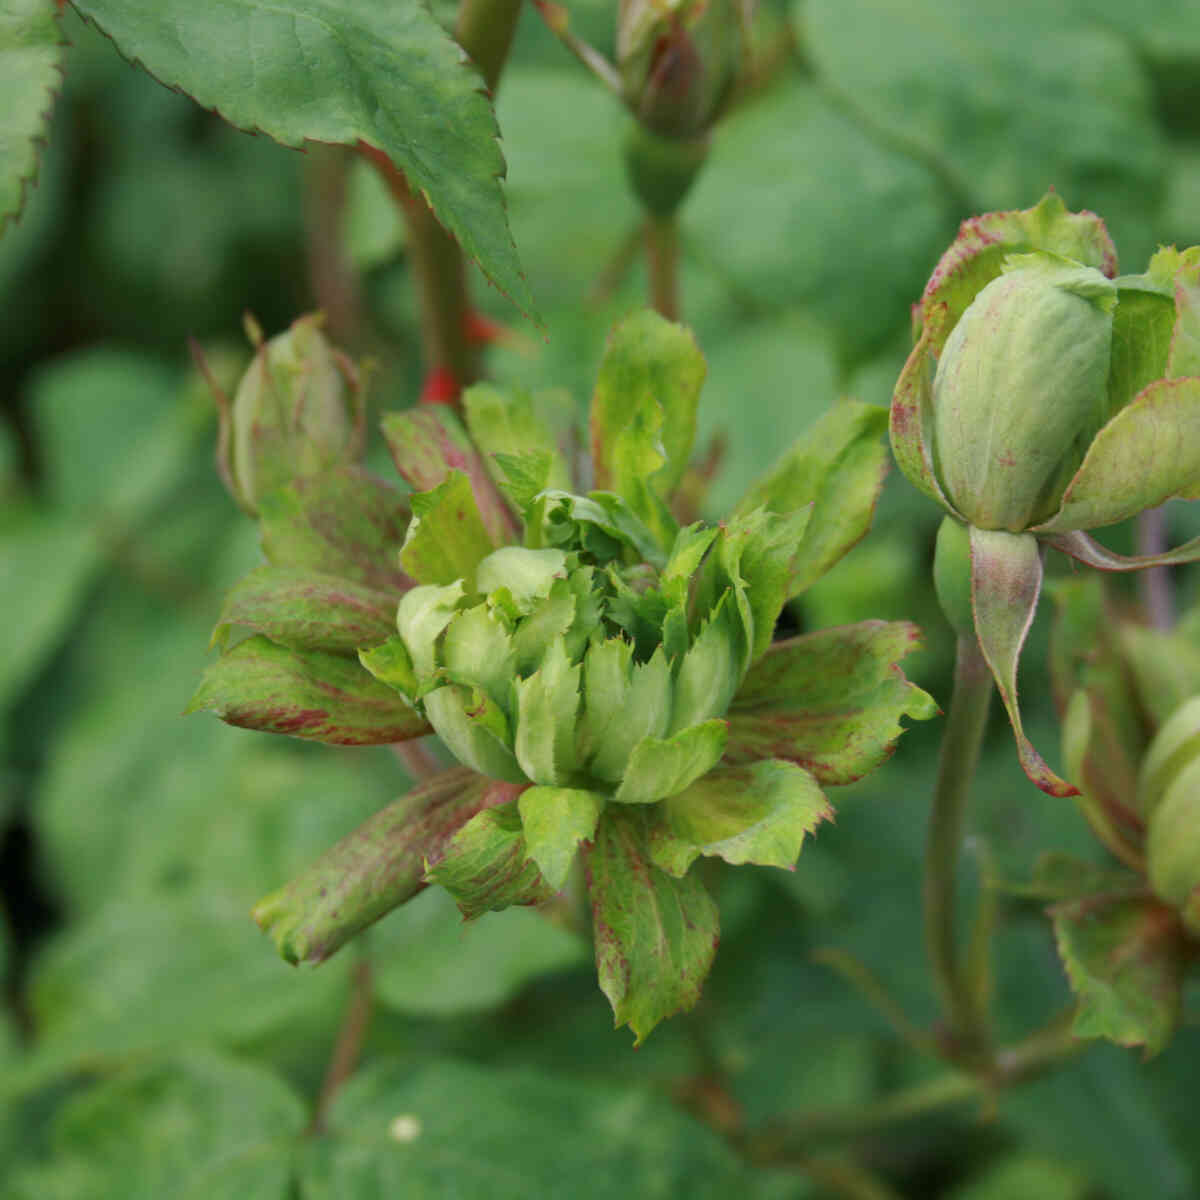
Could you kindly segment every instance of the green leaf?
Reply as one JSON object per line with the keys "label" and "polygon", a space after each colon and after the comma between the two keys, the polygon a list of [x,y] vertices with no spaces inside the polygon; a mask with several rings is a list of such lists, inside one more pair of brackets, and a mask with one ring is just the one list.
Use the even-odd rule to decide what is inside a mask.
{"label": "green leaf", "polygon": [[298,976],[266,950],[242,903],[220,893],[194,892],[189,895],[114,901],[58,937],[42,951],[29,981],[31,1009],[39,1031],[38,1049],[7,1082],[14,1088],[71,1071],[111,1068],[124,1060],[187,1043],[206,1042],[251,1047],[271,1036],[334,1021],[345,1002],[348,962],[331,964],[326,970]]}
{"label": "green leaf", "polygon": [[547,457],[538,490],[549,489],[571,492],[572,478],[566,459],[549,426],[539,415],[536,401],[529,393],[517,388],[504,388],[491,384],[478,384],[464,391],[462,399],[466,422],[473,442],[481,454],[493,481],[502,487],[509,475],[498,459],[503,455],[506,461],[533,455]]}
{"label": "green leaf", "polygon": [[261,635],[256,635],[235,646],[209,667],[186,712],[213,711],[228,724],[341,745],[387,744],[429,733],[428,724],[390,687],[374,679],[355,659],[319,650],[290,650]]}
{"label": "green leaf", "polygon": [[518,802],[529,857],[536,862],[546,882],[555,889],[562,889],[580,842],[592,839],[606,800],[605,795],[593,791],[556,787],[533,786],[521,793]]}
{"label": "green leaf", "polygon": [[1141,898],[1114,898],[1101,895],[1057,905],[1051,909],[1058,949],[1079,1004],[1072,1031],[1078,1037],[1103,1037],[1124,1046],[1145,1045],[1147,1055],[1157,1054],[1169,1041],[1178,1019],[1184,950],[1177,918],[1171,910],[1152,900]]}
{"label": "green leaf", "polygon": [[1033,534],[1015,534],[1000,530],[984,530],[969,526],[972,573],[972,603],[979,646],[995,681],[1013,728],[1021,765],[1029,780],[1048,794],[1057,797],[1078,795],[1078,788],[1056,776],[1024,734],[1017,694],[1017,671],[1022,648],[1035,614],[1043,577],[1041,554]]}
{"label": "green leaf", "polygon": [[476,575],[477,590],[488,595],[502,588],[506,589],[517,611],[524,616],[533,613],[540,602],[549,595],[556,580],[565,578],[567,573],[567,554],[558,549],[529,549],[517,546],[506,546],[494,551],[479,564]]}
{"label": "green leaf", "polygon": [[[961,5],[954,0],[925,0],[898,8],[885,0],[871,0],[852,15],[834,0],[820,0],[796,9],[817,80],[889,144],[904,148],[958,196],[959,212],[1014,207],[1043,192],[1049,179],[1074,204],[1122,221],[1117,241],[1130,251],[1128,232],[1139,237],[1138,256],[1154,248],[1143,217],[1145,195],[1160,187],[1165,160],[1161,130],[1146,99],[1145,69],[1133,42],[1111,27],[1119,22],[1097,16],[1090,22],[1080,7],[1013,0],[1000,24],[986,7]],[[1057,240],[1045,248],[1116,274],[1115,255],[1098,219],[1081,213],[1074,226],[1059,227]],[[1029,234],[1042,232],[1052,211],[1045,200],[1031,212],[1004,214],[1013,225],[1018,217]],[[982,247],[1007,242],[1006,229],[983,224],[978,242]],[[1109,261],[1094,262],[1097,251]]]}
{"label": "green leaf", "polygon": [[919,646],[920,632],[908,622],[867,622],[825,630],[774,643],[764,656],[750,669],[730,708],[727,763],[744,764],[777,757],[800,765],[823,784],[846,784],[861,777],[889,758],[903,729],[899,718],[928,719],[936,714],[937,706],[929,695],[906,680],[897,663]]}
{"label": "green leaf", "polygon": [[360,664],[377,679],[395,689],[411,707],[416,705],[426,689],[416,674],[411,656],[403,639],[398,636],[394,636],[369,649],[362,649],[357,653]]}
{"label": "green leaf", "polygon": [[313,0],[281,6],[257,0],[215,0],[200,7],[172,0],[81,0],[78,10],[114,40],[127,58],[139,63],[159,81],[183,91],[242,130],[263,132],[285,145],[300,148],[308,140],[379,151],[404,173],[412,190],[426,195],[436,216],[496,286],[527,314],[534,310],[508,227],[500,182],[505,170],[490,104],[464,54],[427,9],[411,0],[382,8],[361,0]]}
{"label": "green leaf", "polygon": [[[581,546],[603,562],[617,557],[621,546],[630,547],[641,561],[660,566],[664,562],[663,552],[654,534],[632,509],[636,507],[611,492],[593,491],[585,497],[567,493],[547,491],[540,497],[544,502],[543,530],[546,540],[568,547]],[[600,535],[598,546],[592,543],[596,530]],[[610,548],[608,538],[616,544]]]}
{"label": "green leaf", "polygon": [[363,1196],[391,1196],[414,1200],[448,1200],[452,1197],[522,1200],[568,1194],[575,1200],[721,1200],[732,1195],[751,1196],[756,1178],[717,1135],[683,1113],[668,1098],[649,1088],[613,1087],[527,1068],[503,1070],[455,1061],[435,1061],[414,1070],[404,1061],[384,1061],[366,1066],[341,1088],[330,1110],[327,1137],[311,1142],[302,1169],[302,1200],[343,1200]]}
{"label": "green leaf", "polygon": [[666,529],[661,502],[669,497],[687,466],[695,434],[697,404],[707,367],[691,333],[646,309],[629,317],[609,335],[591,405],[591,440],[596,488],[617,492],[663,541]]}
{"label": "green leaf", "polygon": [[302,1099],[275,1074],[225,1054],[195,1050],[182,1052],[122,1074],[71,1098],[54,1117],[52,1131],[53,1157],[45,1164],[18,1174],[8,1195],[14,1198],[79,1195],[124,1197],[139,1200],[169,1195],[189,1200],[215,1196],[251,1197],[255,1200],[285,1200],[292,1195],[293,1158],[307,1119]]}
{"label": "green leaf", "polygon": [[889,420],[886,409],[858,403],[839,403],[822,416],[747,493],[735,510],[743,515],[759,507],[785,515],[813,506],[793,562],[789,596],[798,595],[824,574],[867,533],[888,465],[887,445],[882,440]]}
{"label": "green leaf", "polygon": [[761,761],[749,766],[717,768],[658,806],[648,830],[649,853],[656,867],[681,878],[699,855],[719,857],[732,864],[751,863],[793,869],[806,834],[812,833],[821,820],[833,818],[833,811],[811,774],[787,761]]}
{"label": "green leaf", "polygon": [[475,501],[488,533],[495,545],[516,539],[518,527],[477,451],[457,415],[447,405],[435,405],[384,414],[381,424],[384,436],[398,471],[416,492],[431,491],[446,480],[453,470],[467,474]]}
{"label": "green leaf", "polygon": [[338,577],[298,568],[262,566],[238,582],[227,596],[213,635],[214,644],[227,647],[233,627],[246,627],[290,648],[350,652],[386,641],[395,629],[395,600],[393,594],[380,592]]}
{"label": "green leaf", "polygon": [[27,189],[37,176],[38,143],[46,139],[54,96],[62,82],[61,65],[63,39],[52,4],[38,0],[9,0],[0,16],[0,233],[22,210]]}
{"label": "green leaf", "polygon": [[454,615],[446,629],[442,644],[441,660],[445,677],[452,682],[482,689],[496,705],[510,715],[512,683],[516,672],[512,640],[503,623],[486,605],[478,605]]}
{"label": "green leaf", "polygon": [[399,559],[407,572],[421,584],[448,585],[463,579],[469,589],[473,587],[475,568],[495,547],[476,502],[468,475],[453,469],[441,484],[429,491],[413,494],[411,498],[413,517]]}
{"label": "green leaf", "polygon": [[501,806],[480,811],[450,839],[440,857],[430,860],[427,871],[427,882],[439,884],[451,894],[466,919],[471,920],[488,911],[499,911],[514,905],[536,905],[550,899],[556,890],[542,877],[535,862],[528,857],[517,804],[511,801]]}
{"label": "green leaf", "polygon": [[322,963],[366,927],[411,898],[425,886],[425,861],[440,857],[454,834],[479,811],[513,799],[513,785],[491,781],[464,768],[452,768],[433,777],[353,830],[292,881],[259,901],[253,912],[254,919],[273,940],[282,957],[290,963]]}
{"label": "green leaf", "polygon": [[1059,511],[1036,529],[1054,532],[1090,529],[1117,523],[1200,485],[1200,378],[1161,379],[1149,385],[1099,431],[1064,495]]}
{"label": "green leaf", "polygon": [[369,941],[375,995],[382,1007],[410,1016],[443,1018],[495,1010],[518,994],[527,984],[549,973],[580,966],[590,957],[584,941],[541,912],[519,907],[485,914],[467,923],[446,891],[430,887],[372,928]]}
{"label": "green leaf", "polygon": [[259,513],[263,550],[269,562],[280,567],[303,568],[342,577],[379,591],[399,594],[412,586],[412,581],[400,568],[398,556],[410,518],[408,502],[397,490],[359,467],[349,466],[293,481],[290,485],[259,499]]}
{"label": "green leaf", "polygon": [[[453,618],[464,595],[464,588],[461,581],[455,580],[441,587],[427,584],[413,588],[401,599],[397,611],[397,627],[410,656],[412,664],[419,676],[432,676],[437,666],[436,643],[448,624]],[[403,662],[397,662],[397,669],[403,674]]]}
{"label": "green leaf", "polygon": [[726,590],[678,665],[672,707],[670,730],[674,732],[715,716],[723,716],[737,691],[749,662],[753,636],[753,621],[748,612],[749,606],[743,582],[738,576],[734,585]]}
{"label": "green leaf", "polygon": [[1137,893],[1144,897],[1145,883],[1142,877],[1125,868],[1083,859],[1059,851],[1045,851],[1038,856],[1030,881],[1026,884],[1002,884],[1005,894],[1047,901],[1072,901],[1095,897],[1102,893],[1113,899]]}
{"label": "green leaf", "polygon": [[715,719],[688,727],[665,739],[644,737],[634,747],[613,800],[622,804],[647,804],[678,793],[714,767],[720,760],[725,748],[727,735],[726,722]]}
{"label": "green leaf", "polygon": [[719,933],[717,906],[696,876],[675,879],[650,863],[637,815],[609,807],[599,822],[594,842],[583,850],[593,914],[596,961],[600,985],[613,1009],[616,1025],[630,1024],[639,1045],[661,1020],[695,1005],[715,955]]}

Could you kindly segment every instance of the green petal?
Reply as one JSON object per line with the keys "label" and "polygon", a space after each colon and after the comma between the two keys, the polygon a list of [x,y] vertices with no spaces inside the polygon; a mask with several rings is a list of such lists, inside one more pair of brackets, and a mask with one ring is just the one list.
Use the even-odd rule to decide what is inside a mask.
{"label": "green petal", "polygon": [[512,905],[537,905],[552,897],[555,890],[543,879],[536,865],[528,856],[516,801],[511,801],[478,813],[448,841],[441,857],[429,859],[426,879],[445,888],[453,897],[466,918],[474,919],[489,911],[500,911]]}
{"label": "green petal", "polygon": [[644,738],[634,748],[614,800],[623,804],[647,804],[676,794],[717,765],[724,751],[727,735],[725,721],[711,720],[683,730],[666,739]]}
{"label": "green petal", "polygon": [[580,843],[594,838],[598,820],[605,807],[606,799],[602,793],[576,789],[534,786],[523,791],[518,802],[529,857],[536,862],[546,883],[559,890],[564,884]]}
{"label": "green petal", "polygon": [[560,636],[549,648],[538,671],[515,684],[518,714],[515,741],[516,756],[529,779],[544,786],[565,786],[577,768],[575,742],[576,720],[580,702],[581,666],[569,662],[563,640]]}
{"label": "green petal", "polygon": [[970,527],[972,570],[972,599],[978,642],[1002,697],[1014,731],[1021,765],[1028,778],[1046,793],[1060,797],[1078,795],[1078,789],[1055,775],[1024,735],[1017,698],[1017,670],[1021,650],[1035,614],[1043,576],[1041,557],[1035,536]]}
{"label": "green petal", "polygon": [[1192,247],[1181,255],[1180,267],[1175,278],[1176,323],[1173,332],[1167,370],[1168,377],[1200,376],[1200,247]]}
{"label": "green petal", "polygon": [[515,672],[515,656],[511,638],[501,621],[484,605],[478,605],[455,615],[446,628],[442,643],[441,662],[446,678],[453,682],[480,688],[503,710],[508,711],[512,683]]}
{"label": "green petal", "polygon": [[458,761],[485,776],[514,783],[528,782],[509,744],[511,736],[509,723],[502,709],[479,689],[449,684],[429,692],[423,699],[424,708],[435,730]]}
{"label": "green petal", "polygon": [[563,551],[555,549],[529,549],[510,545],[495,551],[479,562],[476,572],[476,587],[479,592],[489,594],[502,587],[506,589],[521,614],[528,614],[534,610],[537,602],[548,596],[555,581],[567,575],[567,556]]}
{"label": "green petal", "polygon": [[1034,529],[1038,532],[1064,532],[1101,527],[1123,521],[1174,496],[1194,490],[1200,483],[1200,378],[1184,378],[1154,381],[1100,430],[1065,493],[1061,507],[1054,517]]}
{"label": "green petal", "polygon": [[662,738],[669,729],[672,710],[672,674],[661,646],[646,663],[632,663],[632,644],[622,639],[611,639],[590,647],[585,662],[585,712],[580,741],[588,771],[599,779],[612,784],[619,783],[635,746],[645,737]]}
{"label": "green petal", "polygon": [[726,762],[743,764],[765,759],[786,759],[808,770],[823,784],[848,784],[887,760],[904,730],[899,718],[928,719],[939,712],[931,696],[906,680],[897,663],[920,646],[920,630],[906,622],[871,621],[829,629],[774,643],[763,658],[751,668],[730,709]]}
{"label": "green petal", "polygon": [[630,316],[612,332],[605,350],[591,406],[591,442],[596,488],[618,493],[666,545],[675,535],[663,503],[678,483],[687,466],[695,434],[697,404],[707,367],[691,333],[647,309]]}
{"label": "green petal", "polygon": [[795,865],[805,836],[813,831],[821,820],[833,818],[833,811],[815,780],[808,772],[790,762],[763,760],[750,766],[717,768],[655,807],[648,834],[651,857],[657,867],[681,878],[699,855],[719,857],[732,864],[751,863],[790,869]]}
{"label": "green petal", "polygon": [[608,807],[599,822],[594,843],[583,852],[592,909],[599,984],[612,1006],[617,1025],[630,1024],[639,1045],[661,1020],[695,1005],[715,955],[719,933],[718,912],[714,902],[696,876],[675,879],[650,863],[637,816]]}
{"label": "green petal", "polygon": [[421,584],[447,585],[461,579],[473,586],[476,566],[496,548],[478,509],[468,476],[456,470],[450,472],[442,483],[430,491],[414,493],[411,498],[413,516],[400,557],[404,569]]}
{"label": "green petal", "polygon": [[436,642],[453,617],[465,592],[460,579],[444,586],[424,585],[410,590],[401,600],[397,614],[397,627],[419,677],[430,676],[436,669]]}

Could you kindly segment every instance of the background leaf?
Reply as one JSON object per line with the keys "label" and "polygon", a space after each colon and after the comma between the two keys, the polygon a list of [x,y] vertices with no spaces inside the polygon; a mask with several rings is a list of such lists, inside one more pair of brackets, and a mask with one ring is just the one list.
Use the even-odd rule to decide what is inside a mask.
{"label": "background leaf", "polygon": [[117,42],[123,53],[166,84],[182,89],[204,107],[214,108],[239,129],[264,132],[286,145],[300,148],[307,140],[353,146],[361,142],[384,152],[407,177],[412,187],[427,195],[434,212],[491,280],[525,312],[534,311],[509,230],[499,180],[505,174],[495,121],[477,75],[455,43],[424,7],[412,0],[383,9],[360,0],[295,0],[285,7],[254,0],[217,0],[200,8],[173,0],[80,0],[78,10]]}

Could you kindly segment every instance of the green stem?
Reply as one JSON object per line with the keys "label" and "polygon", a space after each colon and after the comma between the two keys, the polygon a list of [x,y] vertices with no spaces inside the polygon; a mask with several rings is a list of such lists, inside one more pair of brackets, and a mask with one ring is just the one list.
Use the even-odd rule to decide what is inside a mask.
{"label": "green stem", "polygon": [[[471,307],[464,257],[456,241],[439,223],[423,196],[411,189],[401,172],[381,153],[367,146],[361,149],[381,172],[407,224],[409,256],[420,300],[422,339],[426,379],[435,372],[445,372],[459,390],[477,380],[479,372],[479,352],[467,334]],[[520,0],[461,0],[456,37],[481,72],[489,92],[494,94],[513,39],[520,12]]]}
{"label": "green stem", "polygon": [[646,232],[646,246],[652,306],[664,317],[670,320],[677,320],[679,315],[678,272],[678,239],[676,222],[674,216],[659,216],[651,214],[647,217]]}
{"label": "green stem", "polygon": [[356,1069],[370,1021],[373,992],[372,975],[369,961],[363,957],[355,966],[347,1008],[327,1070],[309,1131],[310,1135],[319,1136],[324,1132],[329,1109],[339,1089]]}
{"label": "green stem", "polygon": [[364,322],[357,278],[343,251],[341,226],[346,203],[348,179],[352,158],[342,146],[309,145],[306,167],[305,216],[309,283],[318,307],[325,313],[327,332],[341,345],[356,346],[362,339]]}
{"label": "green stem", "polygon": [[924,892],[924,921],[927,950],[949,1033],[952,1053],[969,1061],[984,1052],[987,1039],[985,1024],[967,973],[962,968],[956,925],[957,867],[961,847],[966,806],[981,747],[993,686],[992,676],[974,636],[958,637],[954,688],[942,745],[926,850]]}
{"label": "green stem", "polygon": [[[1169,566],[1157,566],[1139,572],[1139,583],[1143,609],[1151,627],[1169,632],[1174,623],[1174,600]],[[1146,556],[1160,554],[1168,550],[1165,508],[1161,507],[1141,512],[1137,518],[1137,554]]]}
{"label": "green stem", "polygon": [[814,1144],[859,1138],[897,1124],[975,1099],[985,1099],[995,1092],[1051,1070],[1083,1050],[1088,1044],[1071,1036],[1072,1012],[1067,1012],[1046,1027],[1022,1041],[996,1052],[990,1071],[976,1074],[951,1071],[902,1089],[871,1104],[804,1112],[774,1122],[739,1143],[748,1160],[759,1166],[803,1163]]}

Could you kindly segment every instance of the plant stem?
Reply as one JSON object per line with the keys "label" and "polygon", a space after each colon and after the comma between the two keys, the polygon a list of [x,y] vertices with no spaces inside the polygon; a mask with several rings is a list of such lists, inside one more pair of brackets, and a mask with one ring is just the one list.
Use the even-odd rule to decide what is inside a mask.
{"label": "plant stem", "polygon": [[415,783],[420,783],[442,772],[445,768],[428,745],[424,738],[391,744],[396,757],[404,767]]}
{"label": "plant stem", "polygon": [[[360,149],[382,174],[407,224],[409,254],[420,302],[424,369],[427,380],[436,372],[448,376],[456,390],[473,383],[479,374],[479,355],[467,332],[471,307],[464,257],[456,241],[440,224],[422,195],[414,191],[402,174],[381,152],[360,143]],[[520,11],[520,0],[461,0],[456,37],[482,74],[489,93],[494,93],[513,38]]]}
{"label": "plant stem", "polygon": [[969,790],[977,765],[994,682],[976,639],[969,635],[958,638],[954,688],[942,745],[927,843],[923,897],[926,945],[954,1055],[968,1061],[985,1050],[987,1030],[969,979],[962,967],[956,928],[957,867]]}
{"label": "plant stem", "polygon": [[357,1065],[369,1024],[372,1001],[372,983],[370,963],[365,957],[357,963],[353,973],[351,991],[342,1025],[326,1072],[309,1132],[313,1136],[323,1134],[329,1109],[338,1090],[353,1073]]}
{"label": "plant stem", "polygon": [[[1143,610],[1152,628],[1168,631],[1174,623],[1174,607],[1169,566],[1156,566],[1139,572],[1139,581]],[[1137,555],[1162,554],[1167,548],[1166,511],[1162,506],[1139,513],[1137,520]]]}
{"label": "plant stem", "polygon": [[1022,1041],[996,1052],[990,1071],[974,1074],[952,1070],[893,1093],[874,1103],[843,1108],[813,1110],[776,1121],[739,1143],[745,1157],[757,1166],[802,1163],[815,1143],[862,1137],[892,1125],[907,1121],[1014,1085],[1053,1068],[1083,1050],[1088,1044],[1072,1037],[1070,1030],[1074,1011],[1069,1011],[1044,1028]]}
{"label": "plant stem", "polygon": [[328,331],[337,343],[355,345],[361,340],[363,332],[362,306],[356,278],[342,251],[341,226],[346,202],[349,168],[352,160],[342,146],[309,145],[305,176],[305,219],[309,283],[318,307],[324,312]]}
{"label": "plant stem", "polygon": [[650,214],[647,219],[645,237],[652,307],[669,320],[677,320],[679,313],[678,278],[678,244],[677,227],[674,217],[662,217]]}

